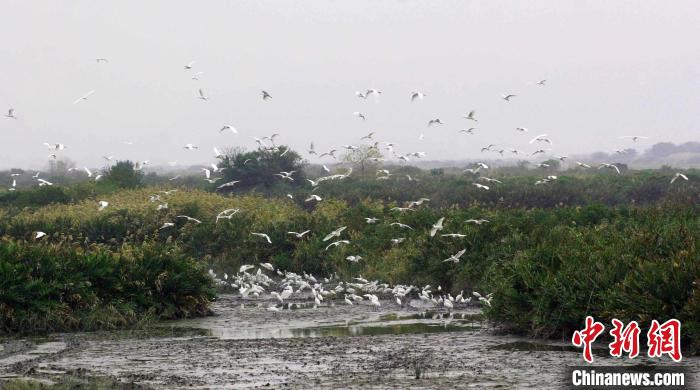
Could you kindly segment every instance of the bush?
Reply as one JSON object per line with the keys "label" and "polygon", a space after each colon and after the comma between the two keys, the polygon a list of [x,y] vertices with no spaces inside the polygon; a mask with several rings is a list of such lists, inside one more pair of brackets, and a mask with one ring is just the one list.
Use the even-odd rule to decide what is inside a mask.
{"label": "bush", "polygon": [[41,244],[4,240],[0,244],[0,332],[48,332],[74,330],[110,329],[132,325],[146,318],[176,318],[207,314],[209,301],[212,297],[211,279],[201,265],[180,253],[175,247],[168,248],[155,244],[121,247],[119,253],[97,245],[84,249],[68,244]]}

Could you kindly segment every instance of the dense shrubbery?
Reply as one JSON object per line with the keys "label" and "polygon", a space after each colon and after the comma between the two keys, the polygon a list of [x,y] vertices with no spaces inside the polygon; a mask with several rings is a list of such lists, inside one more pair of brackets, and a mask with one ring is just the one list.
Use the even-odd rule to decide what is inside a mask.
{"label": "dense shrubbery", "polygon": [[[349,180],[325,183],[316,191],[325,199],[317,204],[302,200],[309,190],[296,189],[295,200],[251,195],[228,197],[201,191],[183,190],[166,195],[153,188],[122,191],[102,197],[111,203],[105,211],[97,211],[97,197],[75,203],[24,209],[0,209],[0,233],[18,240],[29,240],[37,230],[48,232],[45,242],[88,248],[96,242],[113,250],[155,242],[175,246],[218,272],[235,273],[240,265],[268,261],[285,270],[326,275],[334,271],[345,277],[364,276],[392,283],[437,284],[454,292],[475,290],[494,293],[493,308],[487,312],[492,319],[511,330],[547,336],[567,335],[588,313],[602,320],[614,318],[644,322],[675,317],[684,321],[684,336],[696,343],[700,340],[700,303],[697,288],[700,278],[698,191],[693,180],[669,185],[669,175],[656,172],[635,172],[624,176],[598,175],[563,177],[552,183],[536,187],[531,178],[506,177],[489,191],[479,191],[471,185],[472,180],[439,175],[426,175],[415,181],[378,182]],[[349,226],[342,236],[352,244],[326,250],[323,235],[340,226]],[[463,233],[465,238],[428,237],[429,227],[442,216],[446,216],[444,233]],[[414,211],[398,212],[389,208],[426,195],[432,200]],[[231,220],[214,221],[217,214],[228,207],[241,209]],[[441,262],[461,249],[468,250],[459,264]],[[298,240],[286,232],[311,229],[312,233]],[[471,218],[486,218],[491,222],[478,226],[464,222]],[[271,236],[272,245],[249,233],[264,232]],[[198,225],[175,216],[184,214],[204,221]],[[344,260],[347,255],[362,255],[358,265]],[[410,225],[415,230],[402,229],[388,224],[398,221]],[[364,217],[380,218],[377,224],[366,224]],[[391,238],[407,238],[402,244],[392,245]],[[156,205],[168,202],[168,208],[157,212]],[[176,226],[160,229],[164,222],[174,222]],[[149,201],[150,196],[160,194],[161,200]]]}
{"label": "dense shrubbery", "polygon": [[148,318],[175,318],[206,314],[212,293],[211,280],[204,271],[202,265],[179,253],[176,247],[167,247],[157,244],[146,244],[138,246],[122,246],[118,253],[98,245],[82,247],[68,243],[58,244],[42,244],[5,240],[0,242],[0,332],[37,332],[115,328],[129,326]]}

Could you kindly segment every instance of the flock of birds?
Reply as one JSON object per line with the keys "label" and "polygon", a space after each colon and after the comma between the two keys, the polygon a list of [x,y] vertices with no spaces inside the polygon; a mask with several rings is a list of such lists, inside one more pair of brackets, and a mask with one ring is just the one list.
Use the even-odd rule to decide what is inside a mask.
{"label": "flock of birds", "polygon": [[[275,282],[261,270],[276,272],[281,278],[279,284],[280,290],[269,293],[282,303],[294,294],[301,294],[308,289],[315,303],[319,304],[326,297],[344,294],[344,301],[350,305],[364,300],[377,307],[381,305],[377,294],[392,294],[399,305],[404,306],[408,295],[414,294],[421,300],[450,309],[459,304],[467,304],[472,300],[461,293],[455,297],[442,293],[438,286],[439,295],[434,295],[430,286],[421,287],[397,285],[392,287],[377,281],[370,282],[360,277],[351,282],[339,282],[333,289],[327,289],[311,275],[305,274],[301,275],[277,270],[269,263],[262,263],[255,274],[247,272],[253,265],[243,265],[239,273],[231,277],[225,274],[218,282],[237,288],[242,297],[257,296],[267,291]],[[359,139],[367,142],[360,145],[344,145],[322,152],[317,151],[312,141],[306,151],[309,157],[338,159],[340,154],[366,153],[369,161],[379,163],[384,161],[383,153],[387,153],[400,162],[404,163],[425,157],[425,152],[398,153],[396,143],[375,140],[376,132],[371,132]],[[552,155],[553,139],[544,132],[533,137],[526,143],[536,149],[529,153],[513,148],[507,148],[491,143],[481,149],[481,153],[493,153],[503,156],[506,151],[515,155],[540,157]],[[487,162],[477,162],[463,171],[477,177],[472,184],[476,189],[487,191],[502,182],[483,174],[489,170]],[[313,179],[306,179],[313,189],[304,202],[319,202],[323,199],[314,192],[323,182],[331,180],[342,180],[352,175],[352,167],[341,173],[334,173],[324,164],[320,164],[327,175]],[[261,151],[282,156],[289,152],[289,148],[276,145],[277,134],[263,137],[252,137]],[[347,226],[342,226],[322,236],[326,250],[350,244],[350,240],[342,237]],[[445,218],[441,218],[428,229],[428,236],[433,237],[460,238],[466,235],[454,232],[443,232]],[[462,119],[473,126],[458,131],[458,134],[475,135],[478,131],[479,119],[475,110],[470,110]],[[223,178],[214,176],[224,169],[215,163],[200,169],[204,180],[214,184]],[[49,159],[57,159],[59,154],[68,148],[64,143],[47,143],[43,144],[50,152]],[[354,93],[361,100],[380,97],[383,93],[375,87]],[[428,198],[422,198],[403,207],[395,207],[391,210],[402,213],[428,202]],[[216,223],[226,219],[230,220],[241,210],[237,209],[227,209],[216,215]],[[296,171],[284,171],[273,174],[282,181],[294,182]],[[90,179],[97,181],[102,180],[102,174],[95,174],[87,167],[69,170],[84,173]],[[265,232],[250,232],[251,236],[263,243],[272,244],[272,238]],[[291,239],[302,239],[314,233],[308,230],[287,232]],[[463,249],[443,260],[446,263],[458,263],[467,250]],[[379,168],[376,172],[376,180],[387,180],[394,175],[387,169]],[[218,129],[219,133],[239,134],[238,128],[229,124],[224,124]],[[428,98],[425,92],[413,91],[408,99],[412,103]],[[53,186],[51,182],[41,177],[41,171],[31,176],[39,186]],[[159,194],[151,197],[150,201],[158,203],[157,210],[164,210],[169,207]],[[203,73],[194,71],[194,61],[184,66],[185,71],[192,73],[191,78],[197,81]],[[72,104],[82,104],[92,98],[96,91],[91,90],[76,99]],[[419,229],[394,220],[388,224],[402,231]],[[597,164],[597,169],[609,169],[621,175],[619,167],[612,163]],[[511,104],[519,98],[518,94],[502,94],[503,104]],[[427,121],[426,127],[444,126],[446,121],[436,117]],[[217,186],[217,190],[225,190],[241,182],[233,179]],[[556,175],[548,175],[534,183],[538,185],[546,184],[558,179]],[[491,295],[483,296],[474,291],[473,296],[480,302],[490,305]],[[174,218],[197,224],[203,222],[188,215],[178,215]],[[637,135],[619,137],[636,143],[649,137]],[[210,99],[203,89],[199,88],[195,97],[205,102]],[[361,253],[345,257],[348,262],[355,263],[363,260]],[[10,107],[5,118],[18,121],[17,111]],[[265,102],[274,99],[270,92],[262,90],[259,97]],[[108,201],[100,200],[96,206],[100,212],[111,206]],[[135,170],[142,170],[149,164],[148,160],[135,162]],[[575,160],[576,165],[582,169],[591,169],[594,165]],[[671,183],[689,178],[679,172],[672,177]],[[485,219],[469,219],[467,223],[478,225],[490,222]],[[190,142],[182,147],[188,151],[197,150],[201,147]],[[17,185],[16,178],[20,173],[12,173],[12,184],[9,190],[14,191]],[[400,245],[407,238],[398,236],[390,241],[394,245]],[[362,121],[366,121],[368,116],[357,110],[353,115]],[[170,221],[163,224],[160,229],[176,228],[176,222]],[[538,87],[546,87],[548,80],[540,80],[534,84]],[[366,217],[366,224],[378,223],[378,218]],[[540,168],[550,168],[549,163],[539,162],[534,165]],[[219,158],[223,155],[219,149],[213,147],[214,157]],[[34,239],[41,239],[46,236],[46,232],[36,232]],[[529,129],[518,126],[515,131],[519,133],[528,133]],[[556,159],[565,162],[570,157],[563,155],[555,155]],[[97,58],[96,63],[109,63],[106,58]],[[114,156],[102,156],[109,165]],[[177,190],[163,191],[165,196]],[[179,175],[169,179],[173,181],[180,179]],[[616,150],[615,153],[624,154],[625,150]],[[326,278],[326,285],[333,280]],[[415,180],[407,174],[407,180]],[[424,140],[424,133],[418,139]],[[276,305],[269,310],[277,310]],[[250,159],[241,164],[248,164]]]}
{"label": "flock of birds", "polygon": [[[423,306],[442,307],[449,312],[460,305],[467,306],[473,301],[487,306],[491,306],[492,294],[483,295],[476,291],[469,295],[462,291],[456,296],[443,292],[439,285],[434,293],[430,284],[422,287],[398,284],[393,286],[376,280],[370,281],[360,276],[348,281],[341,281],[335,273],[321,280],[308,273],[298,274],[279,270],[269,263],[260,263],[256,272],[247,272],[256,269],[256,265],[246,264],[241,266],[235,275],[224,274],[220,278],[211,268],[208,272],[219,286],[237,290],[242,299],[253,299],[263,297],[268,294],[273,303],[267,306],[267,310],[276,312],[286,309],[291,310],[299,306],[298,301],[312,300],[314,309],[321,306],[325,300],[343,298],[344,303],[350,306],[364,303],[376,308],[382,307],[382,297],[392,296],[396,304],[402,308],[412,305],[411,299],[420,300]],[[266,273],[276,273],[277,279],[271,277]]]}

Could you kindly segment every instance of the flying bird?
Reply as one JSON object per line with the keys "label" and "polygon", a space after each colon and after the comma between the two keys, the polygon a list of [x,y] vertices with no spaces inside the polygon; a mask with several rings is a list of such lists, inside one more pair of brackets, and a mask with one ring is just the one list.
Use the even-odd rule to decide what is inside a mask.
{"label": "flying bird", "polygon": [[304,238],[302,237],[311,231],[309,230],[305,230],[307,231],[300,232],[290,231],[286,233],[292,235],[293,235],[297,238]]}
{"label": "flying bird", "polygon": [[435,224],[433,224],[430,232],[430,236],[433,237],[434,237],[437,232],[443,230],[443,224],[445,217],[441,217]]}
{"label": "flying bird", "polygon": [[264,233],[260,233],[252,232],[251,234],[256,236],[264,238],[269,244],[272,244],[272,242],[269,236],[270,235],[268,235]]}
{"label": "flying bird", "polygon": [[440,118],[437,118],[429,120],[427,126],[431,126],[435,124],[443,125],[444,123]]}
{"label": "flying bird", "polygon": [[90,91],[84,95],[80,97],[73,102],[74,105],[84,100],[88,100],[88,97],[92,95],[96,91],[92,90]]}
{"label": "flying bird", "polygon": [[466,251],[466,249],[463,249],[461,250],[455,254],[444,260],[442,261],[445,262],[452,262],[457,263],[460,261],[460,257],[463,256]]}
{"label": "flying bird", "polygon": [[412,102],[417,99],[421,99],[422,100],[426,95],[423,93],[418,91],[411,93],[411,102]]}
{"label": "flying bird", "polygon": [[5,116],[5,117],[13,119],[17,119],[17,118],[14,114],[15,110],[14,108],[10,108],[9,107],[8,112]]}
{"label": "flying bird", "polygon": [[326,235],[322,241],[325,242],[329,240],[334,237],[340,237],[340,235],[347,227],[348,226],[343,226],[341,227],[336,229],[327,235]]}
{"label": "flying bird", "polygon": [[231,131],[234,134],[238,134],[238,132],[236,128],[230,125],[224,125],[219,131],[220,133],[227,130]]}
{"label": "flying bird", "polygon": [[687,181],[689,180],[687,176],[681,173],[676,173],[673,178],[672,178],[670,182],[671,184],[675,182],[675,181],[679,179],[679,178],[684,180]]}

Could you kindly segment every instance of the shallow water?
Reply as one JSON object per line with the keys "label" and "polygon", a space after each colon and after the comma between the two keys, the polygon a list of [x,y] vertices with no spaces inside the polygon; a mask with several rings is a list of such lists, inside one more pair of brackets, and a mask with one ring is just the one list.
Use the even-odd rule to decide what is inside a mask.
{"label": "shallow water", "polygon": [[[14,345],[6,344],[0,354],[0,377],[30,373],[32,377],[53,380],[66,376],[97,376],[150,388],[251,388],[265,386],[276,388],[472,388],[561,388],[568,378],[564,370],[568,365],[582,365],[581,352],[566,342],[554,342],[496,335],[483,320],[478,308],[461,308],[451,313],[425,306],[419,301],[402,307],[390,301],[383,301],[380,309],[361,304],[350,306],[338,301],[314,307],[305,303],[278,311],[267,310],[274,302],[267,300],[244,300],[231,296],[222,296],[214,305],[216,316],[163,323],[157,328],[148,330],[57,335],[47,345],[44,339],[35,347],[28,341]],[[612,359],[601,345],[595,349],[596,364],[634,365],[659,363],[643,357],[630,361]],[[700,370],[700,360],[687,358],[683,363],[695,376]]]}

